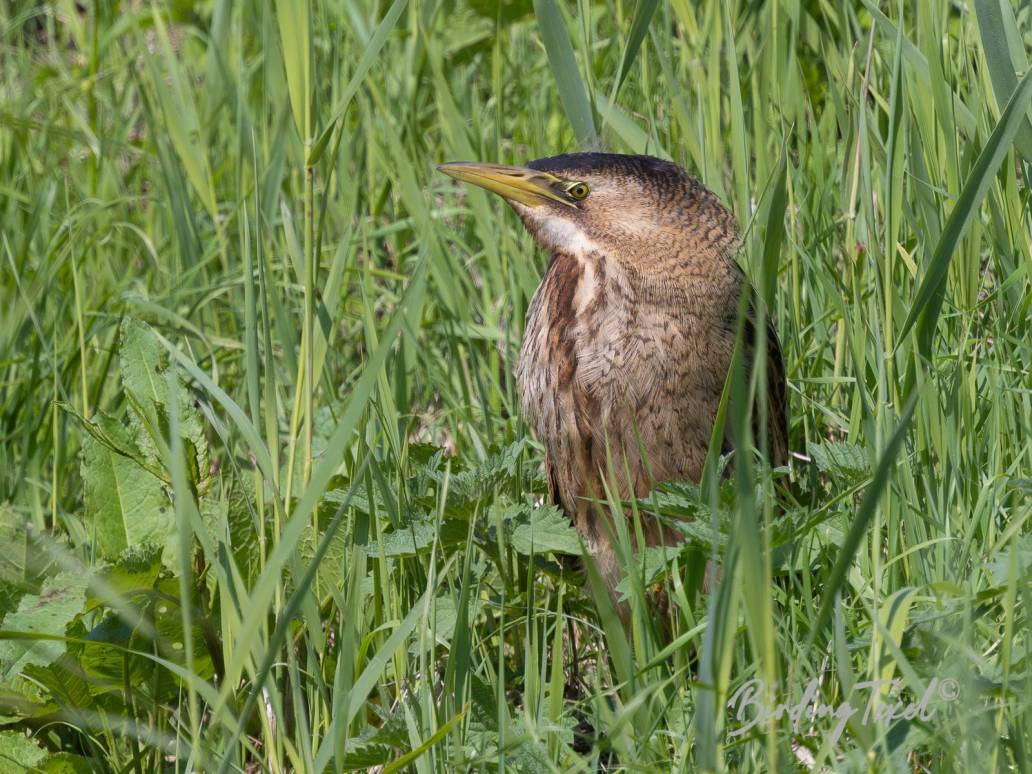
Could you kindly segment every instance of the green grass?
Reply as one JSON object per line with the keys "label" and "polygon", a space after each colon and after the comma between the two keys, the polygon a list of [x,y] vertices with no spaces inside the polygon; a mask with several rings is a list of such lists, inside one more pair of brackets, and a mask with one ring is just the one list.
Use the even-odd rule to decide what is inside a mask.
{"label": "green grass", "polygon": [[[1032,7],[1027,2],[826,0],[430,2],[83,3],[0,1],[0,771],[458,771],[727,770],[1032,771],[1032,347],[1032,121]],[[782,341],[790,387],[792,476],[775,480],[744,456],[732,479],[671,488],[643,503],[609,503],[634,521],[641,509],[692,517],[684,551],[627,553],[631,625],[622,627],[591,571],[573,572],[561,556],[580,550],[575,533],[542,499],[541,453],[519,415],[512,373],[526,309],[546,261],[502,202],[434,173],[447,159],[519,163],[593,141],[610,150],[661,155],[683,163],[734,210],[746,236],[740,260],[763,294]],[[773,686],[774,702],[799,703],[813,679],[817,694],[800,717],[757,718],[726,706],[754,678]],[[887,701],[917,702],[930,689],[929,718],[863,720],[869,694],[856,683],[899,678]],[[764,388],[734,381],[726,421],[744,433],[743,390]],[[725,567],[718,588],[702,594],[702,568],[711,554]],[[848,724],[813,712],[814,703],[858,708]],[[645,589],[663,584],[670,608],[658,614]]]}

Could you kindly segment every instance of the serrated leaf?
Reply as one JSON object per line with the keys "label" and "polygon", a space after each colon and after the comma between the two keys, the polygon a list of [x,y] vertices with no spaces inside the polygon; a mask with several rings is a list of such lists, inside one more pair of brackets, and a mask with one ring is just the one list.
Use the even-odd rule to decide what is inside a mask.
{"label": "serrated leaf", "polygon": [[3,549],[0,553],[0,616],[15,608],[22,595],[27,592],[32,572],[33,555],[30,549],[30,540],[25,518],[10,505],[0,505],[0,545]]}
{"label": "serrated leaf", "polygon": [[220,540],[230,545],[237,567],[247,580],[253,579],[260,570],[260,541],[259,532],[261,517],[250,494],[238,480],[232,480],[219,496],[210,493],[201,498],[199,505],[202,517],[212,535],[219,536]]}
{"label": "serrated leaf", "polygon": [[117,419],[103,412],[98,412],[89,420],[66,407],[69,412],[78,419],[87,433],[114,453],[133,459],[138,464],[166,483],[170,483],[168,476],[162,467],[156,464],[154,459],[144,454],[137,444],[134,432]]}
{"label": "serrated leaf", "polygon": [[843,477],[856,477],[870,474],[871,468],[870,462],[867,456],[859,446],[848,442],[830,442],[808,443],[807,450],[809,455],[820,471]]}
{"label": "serrated leaf", "polygon": [[165,563],[173,566],[177,548],[174,511],[160,480],[133,460],[116,453],[87,434],[83,439],[82,473],[85,492],[85,515],[92,528],[100,555],[112,560],[128,548],[161,546]]}
{"label": "serrated leaf", "polygon": [[20,674],[27,665],[47,666],[61,656],[65,649],[65,643],[50,638],[63,636],[68,625],[83,611],[87,582],[85,575],[65,572],[46,580],[39,594],[24,596],[17,609],[3,618],[0,627],[4,632],[24,635],[18,638],[0,638],[0,680],[5,680]]}
{"label": "serrated leaf", "polygon": [[209,476],[209,460],[207,439],[204,430],[204,421],[177,375],[174,379],[174,387],[170,395],[168,371],[171,366],[168,352],[148,326],[135,320],[129,320],[123,325],[119,355],[122,380],[126,395],[133,409],[130,413],[130,426],[135,432],[135,441],[146,458],[156,465],[164,465],[158,452],[159,440],[167,443],[170,435],[168,408],[173,397],[178,401],[178,432],[187,451],[188,472],[199,490],[204,489],[203,485]]}
{"label": "serrated leaf", "polygon": [[[42,691],[38,708],[26,712],[23,708],[23,716],[27,717],[38,716],[52,711],[56,706],[67,710],[73,707],[97,709],[95,697],[91,695],[88,684],[83,677],[82,670],[77,658],[78,654],[70,652],[77,647],[72,644],[67,652],[51,664],[45,667],[31,665],[26,667],[24,671],[25,682]],[[78,633],[78,627],[73,625],[68,633],[73,636]],[[43,694],[47,696],[43,704]]]}
{"label": "serrated leaf", "polygon": [[0,736],[0,774],[23,774],[36,769],[46,756],[46,750],[39,745],[34,739],[19,731],[1,731]]}
{"label": "serrated leaf", "polygon": [[340,763],[341,770],[369,770],[377,766],[382,766],[389,762],[395,755],[393,748],[378,744],[359,745],[345,753]]}
{"label": "serrated leaf", "polygon": [[150,593],[156,583],[162,567],[160,547],[152,545],[132,547],[123,552],[113,564],[103,569],[99,574],[99,583],[87,593],[86,610],[91,610],[104,605],[110,605],[111,600],[104,597],[102,593],[116,594],[120,597],[130,601],[139,595]]}
{"label": "serrated leaf", "polygon": [[[384,534],[382,538],[384,554],[385,557],[412,556],[430,549],[438,535],[438,527],[435,521],[429,519],[417,520],[409,525]],[[467,533],[466,522],[455,520],[444,520],[440,526],[440,541],[442,545],[453,545],[466,538]],[[365,548],[370,556],[379,556],[379,546],[373,541]]]}
{"label": "serrated leaf", "polygon": [[[494,488],[513,478],[519,458],[526,444],[524,439],[508,446],[489,456],[476,466],[470,469],[451,473],[448,477],[448,497],[449,511],[452,512],[477,502],[491,494]],[[437,472],[433,476],[439,482],[443,482],[445,473]],[[438,458],[432,457],[429,464],[433,464]]]}
{"label": "serrated leaf", "polygon": [[25,675],[14,675],[7,679],[0,680],[0,725],[6,725],[25,721],[27,719],[41,716],[53,712],[54,706],[47,698],[46,691],[41,688],[33,671],[43,668],[27,665]]}
{"label": "serrated leaf", "polygon": [[45,774],[91,774],[94,770],[92,762],[87,758],[69,753],[62,752],[48,756],[38,768]]}
{"label": "serrated leaf", "polygon": [[517,523],[512,532],[509,542],[513,549],[522,554],[526,555],[550,552],[577,555],[582,555],[580,537],[567,516],[557,508],[552,506],[546,506],[531,510],[527,519]]}
{"label": "serrated leaf", "polygon": [[[433,628],[437,644],[449,646],[453,639],[458,618],[459,609],[455,598],[448,593],[433,599],[428,613],[427,626],[427,633]],[[420,642],[416,641],[410,645],[410,651],[414,656],[419,654]],[[467,621],[471,620],[474,614],[475,606],[471,599]]]}
{"label": "serrated leaf", "polygon": [[[642,583],[647,586],[657,581],[668,569],[669,561],[679,554],[680,550],[677,546],[648,546],[643,554],[637,554],[634,559],[635,565],[635,572],[639,574]],[[631,591],[631,580],[629,576],[625,576],[618,584],[616,588],[621,600],[629,599]]]}
{"label": "serrated leaf", "polygon": [[1032,536],[1023,534],[1017,541],[1015,545],[994,554],[985,565],[990,573],[994,586],[998,587],[1007,585],[1010,578],[1010,567],[1012,550],[1016,554],[1015,559],[1017,563],[1017,577],[1022,578],[1032,577]]}

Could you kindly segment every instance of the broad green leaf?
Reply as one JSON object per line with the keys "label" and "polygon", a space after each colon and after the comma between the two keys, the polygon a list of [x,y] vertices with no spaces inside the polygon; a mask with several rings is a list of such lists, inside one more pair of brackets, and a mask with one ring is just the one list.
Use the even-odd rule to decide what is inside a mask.
{"label": "broad green leaf", "polygon": [[[83,574],[65,572],[48,579],[43,585],[40,593],[23,597],[15,611],[5,616],[0,624],[0,630],[6,633],[16,633],[23,636],[16,638],[0,637],[0,680],[5,681],[18,674],[28,665],[47,666],[57,659],[65,650],[65,643],[51,638],[63,636],[67,627],[77,615],[83,612],[87,580]],[[34,639],[32,635],[42,635],[46,639]]]}
{"label": "broad green leaf", "polygon": [[835,442],[829,441],[818,443],[811,442],[807,446],[807,452],[820,471],[847,478],[870,474],[870,462],[867,456],[859,446],[848,442]]}
{"label": "broad green leaf", "polygon": [[[427,622],[427,630],[433,629],[438,644],[450,647],[454,639],[460,611],[455,598],[449,592],[434,598],[431,602]],[[410,652],[417,657],[421,646],[418,641],[413,641],[410,647]],[[474,611],[474,604],[469,604],[466,620],[470,620]]]}
{"label": "broad green leaf", "polygon": [[534,0],[534,7],[538,22],[541,38],[545,48],[562,104],[579,143],[583,146],[591,146],[597,142],[597,138],[592,110],[575,58],[573,50],[560,9],[555,0]]}
{"label": "broad green leaf", "polygon": [[[647,546],[643,554],[638,554],[634,559],[635,569],[639,576],[640,582],[647,586],[656,582],[669,568],[670,560],[679,554],[679,547],[665,546]],[[620,596],[620,600],[629,600],[632,593],[633,584],[630,576],[625,576],[618,584],[616,589]]]}
{"label": "broad green leaf", "polygon": [[[447,478],[449,508],[453,510],[456,506],[466,506],[477,502],[491,494],[493,489],[512,479],[515,475],[517,463],[526,444],[526,440],[520,440],[490,455],[471,469],[450,474]],[[441,484],[444,480],[444,473],[440,473],[435,476]]]}
{"label": "broad green leaf", "polygon": [[94,766],[90,760],[82,756],[62,752],[48,756],[39,767],[43,774],[94,774]]}
{"label": "broad green leaf", "polygon": [[0,774],[25,774],[36,770],[46,756],[46,750],[34,739],[22,731],[0,731]]}
{"label": "broad green leaf", "polygon": [[[382,535],[383,555],[387,557],[412,556],[430,549],[436,539],[443,545],[452,546],[461,542],[467,535],[467,521],[451,519],[442,521],[439,528],[435,521],[427,519],[414,522],[406,527],[394,530]],[[367,552],[372,556],[379,556],[379,548],[374,542],[367,545]]]}
{"label": "broad green leaf", "polygon": [[96,538],[98,552],[102,557],[115,558],[125,549],[150,545],[162,547],[165,563],[173,561],[176,549],[175,520],[172,505],[161,481],[130,458],[116,453],[89,435],[83,437],[82,474],[85,492],[85,513],[91,532]]}
{"label": "broad green leaf", "polygon": [[130,601],[139,596],[149,594],[154,587],[162,568],[161,553],[156,546],[150,545],[128,549],[123,552],[112,565],[104,568],[98,573],[98,581],[90,590],[87,596],[86,609],[90,610],[104,605],[111,606],[113,601],[109,595],[116,595]]}
{"label": "broad green leaf", "polygon": [[32,575],[38,552],[33,552],[25,517],[11,506],[4,504],[0,506],[0,574],[0,616],[14,608],[18,600],[26,591]]}
{"label": "broad green leaf", "polygon": [[178,401],[179,432],[187,452],[188,473],[199,490],[204,490],[209,471],[208,445],[202,418],[178,377],[174,380],[175,388],[170,390],[168,372],[170,365],[169,355],[149,326],[134,320],[127,320],[123,327],[119,355],[121,374],[126,395],[134,410],[130,414],[130,425],[136,430],[136,440],[146,457],[155,465],[164,465],[159,449],[169,441],[169,405],[173,398]]}
{"label": "broad green leaf", "polygon": [[1010,566],[1013,554],[1017,562],[1019,577],[1028,578],[1032,577],[1032,535],[1021,535],[1011,547],[993,554],[985,564],[992,582],[996,586],[1004,586],[1009,582]]}
{"label": "broad green leaf", "polygon": [[113,453],[128,457],[166,483],[169,483],[168,473],[157,462],[151,449],[151,454],[145,454],[137,443],[138,425],[131,429],[118,419],[102,411],[95,412],[89,420],[66,405],[61,406],[78,420],[86,432],[95,440],[110,449]]}
{"label": "broad green leaf", "polygon": [[582,553],[580,536],[565,513],[552,505],[530,509],[529,517],[515,526],[509,541],[514,550],[526,555],[550,552],[577,555]]}

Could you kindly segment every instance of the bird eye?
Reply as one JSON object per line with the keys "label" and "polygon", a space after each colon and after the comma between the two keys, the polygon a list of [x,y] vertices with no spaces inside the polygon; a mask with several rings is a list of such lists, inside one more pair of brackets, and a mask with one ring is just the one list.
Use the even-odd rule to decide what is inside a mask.
{"label": "bird eye", "polygon": [[589,192],[589,188],[584,182],[577,182],[579,183],[574,183],[567,188],[567,192],[573,199],[582,200],[588,196]]}

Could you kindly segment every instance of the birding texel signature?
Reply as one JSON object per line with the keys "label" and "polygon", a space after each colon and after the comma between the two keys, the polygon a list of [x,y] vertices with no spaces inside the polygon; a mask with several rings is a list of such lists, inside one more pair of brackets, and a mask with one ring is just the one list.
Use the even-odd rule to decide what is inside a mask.
{"label": "birding texel signature", "polygon": [[[861,710],[847,700],[835,706],[821,702],[818,698],[819,684],[816,678],[808,683],[797,703],[774,703],[774,694],[768,690],[766,682],[761,679],[750,679],[735,691],[727,705],[738,725],[727,732],[730,737],[742,735],[771,718],[778,720],[785,716],[790,717],[794,732],[800,732],[805,722],[834,716],[838,721],[831,733],[831,744],[837,743],[846,726]],[[858,722],[866,727],[871,721],[888,723],[898,719],[928,721],[936,715],[937,704],[955,702],[959,696],[959,684],[954,678],[932,678],[918,701],[906,702],[898,698],[903,685],[902,679],[861,681],[853,685],[856,691],[869,691],[869,698]]]}

